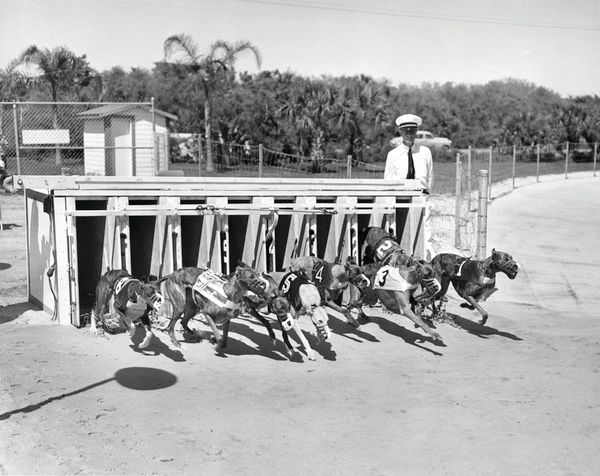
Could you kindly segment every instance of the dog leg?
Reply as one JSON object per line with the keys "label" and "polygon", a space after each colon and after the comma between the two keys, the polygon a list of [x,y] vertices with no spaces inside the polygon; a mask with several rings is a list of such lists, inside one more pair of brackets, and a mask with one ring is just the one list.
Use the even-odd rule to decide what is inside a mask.
{"label": "dog leg", "polygon": [[266,329],[271,339],[271,341],[274,348],[276,345],[276,339],[275,334],[271,325],[266,318],[261,315],[258,311],[253,308],[250,308],[250,312]]}
{"label": "dog leg", "polygon": [[129,335],[130,339],[133,339],[134,335],[135,335],[136,327],[133,321],[127,316],[126,311],[126,307],[125,310],[115,307],[115,310],[119,316],[121,320],[125,325]]}
{"label": "dog leg", "polygon": [[148,310],[146,313],[140,317],[140,321],[141,321],[144,327],[145,331],[145,337],[138,347],[141,349],[144,349],[148,347],[154,334],[153,333],[148,315]]}
{"label": "dog leg", "polygon": [[223,325],[222,342],[220,347],[222,348],[226,348],[227,344],[228,337],[230,325],[231,320],[227,320]]}
{"label": "dog leg", "polygon": [[478,303],[472,296],[468,296],[467,298],[470,303],[479,313],[482,317],[482,318],[479,322],[480,325],[485,325],[486,322],[488,318],[488,314]]}
{"label": "dog leg", "polygon": [[356,328],[359,328],[360,326],[359,322],[352,316],[348,309],[345,309],[340,306],[339,306],[332,301],[327,301],[326,303],[327,307],[328,307],[342,314],[346,319],[349,324]]}
{"label": "dog leg", "polygon": [[211,316],[209,314],[205,314],[207,320],[210,326],[213,331],[214,337],[214,346],[216,350],[219,350],[222,346],[223,342],[223,338],[219,330]]}
{"label": "dog leg", "polygon": [[297,322],[295,319],[292,327],[298,338],[305,349],[309,360],[314,361],[316,360],[316,353],[311,347],[303,333],[299,327]]}
{"label": "dog leg", "polygon": [[411,310],[410,304],[407,301],[403,293],[397,292],[393,292],[396,299],[400,312],[411,320],[419,327],[432,337],[435,343],[443,343],[441,336],[436,332]]}

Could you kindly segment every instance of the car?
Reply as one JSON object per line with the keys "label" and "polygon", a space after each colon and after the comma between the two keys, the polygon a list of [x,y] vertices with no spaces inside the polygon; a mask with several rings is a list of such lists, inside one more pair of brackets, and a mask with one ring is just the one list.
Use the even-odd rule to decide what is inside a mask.
{"label": "car", "polygon": [[417,132],[415,138],[415,144],[420,145],[426,146],[432,150],[432,152],[444,152],[449,151],[452,147],[452,141],[447,138],[434,136],[430,131],[421,130]]}
{"label": "car", "polygon": [[[593,145],[588,143],[584,141],[581,141],[577,143],[569,143],[568,146],[569,159],[575,162],[589,162],[593,161],[594,153],[594,149]],[[561,147],[562,152],[565,156],[567,152],[567,145],[565,142]]]}

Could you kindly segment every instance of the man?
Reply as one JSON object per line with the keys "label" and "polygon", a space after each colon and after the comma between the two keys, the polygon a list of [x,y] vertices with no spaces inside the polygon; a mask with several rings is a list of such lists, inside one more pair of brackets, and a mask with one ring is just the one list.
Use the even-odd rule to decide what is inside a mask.
{"label": "man", "polygon": [[[425,193],[429,194],[433,179],[433,163],[431,151],[428,147],[414,144],[416,133],[422,122],[421,118],[413,114],[404,114],[395,119],[398,127],[402,142],[389,152],[387,156],[384,174],[384,179],[392,180],[401,179],[414,179],[419,180]],[[428,201],[424,198],[424,218],[423,229],[425,245],[425,258],[428,262],[433,256],[430,225],[429,221],[430,213]]]}

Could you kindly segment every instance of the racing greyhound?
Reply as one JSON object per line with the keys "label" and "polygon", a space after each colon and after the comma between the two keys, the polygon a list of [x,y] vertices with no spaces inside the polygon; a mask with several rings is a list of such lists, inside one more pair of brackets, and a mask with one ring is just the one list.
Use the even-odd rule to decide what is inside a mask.
{"label": "racing greyhound", "polygon": [[96,287],[95,304],[91,313],[91,321],[90,332],[97,334],[97,319],[105,330],[109,331],[104,315],[107,310],[110,298],[114,295],[113,308],[127,327],[131,338],[134,336],[136,327],[127,314],[127,303],[138,303],[139,298],[147,304],[144,314],[139,318],[145,329],[145,337],[138,347],[142,349],[148,346],[153,335],[148,314],[150,312],[159,312],[162,304],[162,297],[156,285],[143,282],[133,277],[125,270],[108,270],[100,279]]}
{"label": "racing greyhound", "polygon": [[[206,267],[184,267],[158,280],[163,284],[165,302],[171,310],[170,321],[167,327],[167,331],[174,346],[181,347],[180,343],[176,340],[174,331],[176,323],[182,315],[181,325],[189,334],[196,335],[188,326],[188,321],[200,312],[205,316],[214,334],[216,349],[226,348],[230,320],[238,315],[241,311],[245,298],[259,302],[267,299],[265,292],[269,283],[256,270],[248,266],[237,266],[234,272],[227,276],[223,276]],[[223,334],[218,330],[217,325],[223,325]]]}
{"label": "racing greyhound", "polygon": [[431,264],[441,284],[441,289],[435,296],[436,300],[444,297],[451,281],[456,292],[468,303],[462,303],[461,307],[477,310],[481,316],[480,324],[484,325],[488,318],[488,313],[480,306],[479,301],[484,301],[497,290],[496,285],[496,274],[500,272],[505,273],[510,280],[515,279],[519,270],[519,265],[510,254],[493,249],[491,255],[483,260],[476,260],[449,253],[442,253],[437,255],[432,259]]}

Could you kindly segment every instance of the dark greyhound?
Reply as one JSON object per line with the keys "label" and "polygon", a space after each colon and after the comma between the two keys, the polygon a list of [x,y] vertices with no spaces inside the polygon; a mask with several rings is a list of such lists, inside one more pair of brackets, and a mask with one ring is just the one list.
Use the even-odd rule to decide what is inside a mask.
{"label": "dark greyhound", "polygon": [[303,272],[290,272],[282,277],[279,288],[290,304],[294,322],[290,322],[284,327],[282,332],[286,332],[293,327],[305,349],[310,360],[316,360],[316,354],[296,324],[296,320],[303,315],[308,315],[316,329],[319,341],[328,339],[331,333],[328,324],[328,316],[322,306],[322,302],[320,294],[314,283],[309,280]]}
{"label": "dark greyhound", "polygon": [[346,290],[350,284],[348,276],[349,268],[350,264],[344,265],[335,263],[331,263],[319,258],[312,256],[304,256],[293,260],[290,265],[290,271],[297,272],[303,272],[307,278],[313,282],[317,287],[324,305],[344,315],[348,323],[357,328],[360,326],[357,320],[350,312],[350,308],[340,306],[338,303],[342,294]]}
{"label": "dark greyhound", "polygon": [[480,306],[479,301],[484,301],[497,290],[495,286],[497,272],[503,272],[510,280],[515,279],[520,267],[510,254],[493,249],[491,255],[483,260],[476,260],[449,253],[438,254],[432,259],[431,264],[441,284],[441,289],[434,298],[439,299],[445,295],[451,282],[456,292],[468,303],[462,303],[461,307],[476,309],[483,318],[478,322],[482,325],[488,320],[488,313]]}
{"label": "dark greyhound", "polygon": [[137,303],[141,299],[146,305],[145,313],[139,318],[144,327],[146,334],[144,339],[138,346],[143,349],[148,346],[153,335],[148,315],[149,311],[159,312],[162,302],[162,298],[156,285],[152,283],[146,283],[134,278],[126,270],[108,270],[100,279],[96,287],[95,304],[91,314],[91,321],[90,332],[97,334],[97,320],[99,319],[102,326],[105,330],[109,331],[104,315],[107,311],[110,298],[114,296],[113,307],[128,330],[131,338],[135,333],[135,324],[127,315],[127,303]]}

